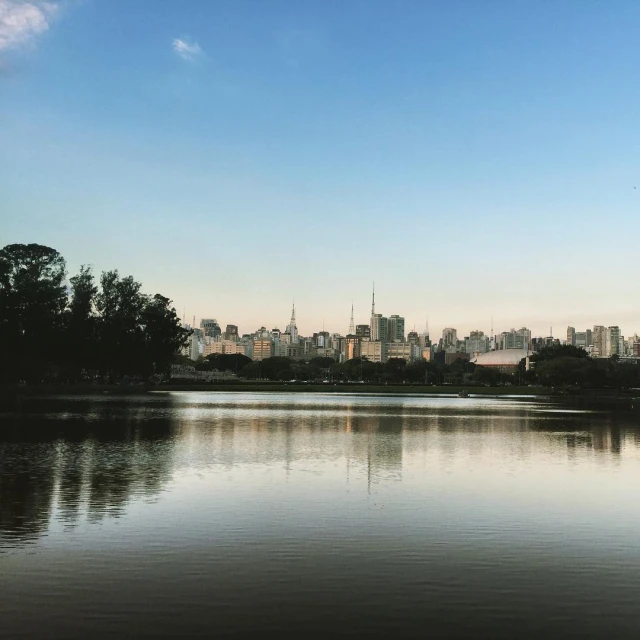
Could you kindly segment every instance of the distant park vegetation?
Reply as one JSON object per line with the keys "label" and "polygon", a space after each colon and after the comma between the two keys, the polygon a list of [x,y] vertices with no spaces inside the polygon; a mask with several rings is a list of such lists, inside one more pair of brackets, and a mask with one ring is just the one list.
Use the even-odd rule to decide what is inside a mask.
{"label": "distant park vegetation", "polygon": [[361,382],[373,384],[452,385],[486,385],[491,386],[514,385],[529,385],[563,389],[640,388],[640,366],[632,362],[624,362],[615,357],[607,359],[592,359],[584,349],[568,345],[552,345],[544,348],[531,357],[529,369],[523,359],[515,371],[507,372],[496,368],[477,366],[464,358],[449,364],[424,359],[409,363],[402,359],[391,359],[384,363],[376,363],[357,358],[341,363],[326,357],[311,357],[304,361],[283,357],[272,357],[256,362],[242,355],[210,355],[196,363],[195,368],[201,371],[231,371],[244,380],[264,380],[284,382],[329,382],[336,383]]}

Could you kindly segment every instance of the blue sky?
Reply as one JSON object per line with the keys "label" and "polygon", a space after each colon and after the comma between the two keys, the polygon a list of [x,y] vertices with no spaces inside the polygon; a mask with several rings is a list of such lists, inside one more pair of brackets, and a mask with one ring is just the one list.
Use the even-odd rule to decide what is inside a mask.
{"label": "blue sky", "polygon": [[275,1],[69,0],[49,3],[0,0],[0,243],[36,242],[55,247],[66,257],[71,274],[83,263],[134,275],[151,294],[157,291],[173,299],[180,313],[238,324],[243,332],[286,325],[295,297],[300,332],[347,331],[352,299],[358,322],[369,322],[371,282],[376,281],[377,311],[405,315],[408,327],[422,329],[428,315],[432,335],[451,325],[463,333],[475,328],[503,330],[527,324],[535,333],[563,335],[567,325],[619,324],[626,336],[638,330],[640,206],[640,2],[559,2]]}

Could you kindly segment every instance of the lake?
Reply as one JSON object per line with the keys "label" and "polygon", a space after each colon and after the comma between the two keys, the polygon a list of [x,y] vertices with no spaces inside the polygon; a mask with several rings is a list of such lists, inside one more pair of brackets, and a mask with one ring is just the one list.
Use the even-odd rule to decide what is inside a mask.
{"label": "lake", "polygon": [[28,399],[0,414],[0,636],[8,638],[245,637],[259,633],[288,637],[313,634],[342,637],[543,638],[640,638],[640,433],[637,414],[583,412],[533,399],[298,394],[184,393]]}

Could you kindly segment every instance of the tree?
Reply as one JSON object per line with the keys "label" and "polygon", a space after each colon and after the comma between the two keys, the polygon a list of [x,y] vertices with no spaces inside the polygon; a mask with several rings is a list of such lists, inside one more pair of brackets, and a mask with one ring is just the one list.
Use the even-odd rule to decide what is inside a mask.
{"label": "tree", "polygon": [[544,347],[539,351],[530,357],[530,361],[538,363],[559,358],[588,358],[589,354],[583,348],[572,345],[563,345],[555,344]]}
{"label": "tree", "polygon": [[558,357],[545,360],[536,365],[535,372],[538,380],[542,385],[554,387],[569,385],[583,387],[587,382],[589,377],[589,373],[593,366],[592,362],[589,358],[577,357]]}
{"label": "tree", "polygon": [[192,331],[183,328],[175,310],[171,305],[171,300],[157,293],[146,305],[142,312],[141,318],[143,323],[143,329],[145,345],[145,365],[144,372],[147,376],[152,374],[161,375],[168,375],[174,354],[185,346]]}
{"label": "tree", "polygon": [[98,289],[90,266],[82,265],[78,274],[70,279],[71,289],[71,295],[67,313],[66,334],[67,359],[69,364],[67,377],[76,380],[82,377],[82,370],[94,369],[98,367],[96,346],[97,334],[95,307],[96,297]]}
{"label": "tree", "polygon": [[242,354],[212,354],[207,356],[202,363],[196,366],[196,369],[204,371],[228,371],[236,373],[240,372],[243,368],[252,362],[250,358]]}
{"label": "tree", "polygon": [[58,339],[63,322],[67,299],[65,286],[66,266],[64,258],[52,248],[37,244],[11,244],[0,250],[0,338],[3,350],[3,365],[2,377],[6,382],[18,379],[24,379],[34,382],[53,375],[55,370],[54,362],[60,354],[61,345]]}
{"label": "tree", "polygon": [[292,366],[293,362],[290,358],[278,356],[274,356],[261,361],[260,366],[261,373],[260,377],[272,380],[281,380],[283,375],[288,375],[292,376],[293,372]]}
{"label": "tree", "polygon": [[0,249],[0,383],[13,383],[22,380],[32,383],[55,379],[62,381],[83,379],[88,369],[98,369],[112,380],[126,375],[141,376],[167,373],[177,353],[185,344],[190,332],[182,328],[170,300],[159,294],[151,297],[141,292],[141,284],[130,276],[121,278],[116,270],[102,273],[98,288],[90,266],[83,265],[78,273],[69,280],[70,287],[65,286],[65,260],[56,250],[37,244],[13,244]]}
{"label": "tree", "polygon": [[146,372],[147,351],[142,322],[143,311],[150,305],[150,298],[141,293],[141,284],[129,276],[121,279],[117,270],[101,273],[101,290],[96,297],[96,306],[99,315],[100,355],[100,366],[102,374],[107,376],[111,382],[125,375],[137,375]]}

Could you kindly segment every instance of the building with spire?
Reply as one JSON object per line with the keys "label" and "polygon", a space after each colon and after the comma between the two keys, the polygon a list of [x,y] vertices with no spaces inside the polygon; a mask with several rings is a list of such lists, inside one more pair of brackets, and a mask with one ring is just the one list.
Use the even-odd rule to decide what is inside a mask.
{"label": "building with spire", "polygon": [[292,306],[292,311],[290,323],[286,326],[286,333],[288,333],[290,337],[290,343],[294,345],[294,344],[298,344],[299,340],[298,330],[296,325],[295,312],[295,303]]}
{"label": "building with spire", "polygon": [[375,341],[386,342],[388,333],[388,319],[379,314],[375,314],[375,282],[374,284],[372,298],[372,308],[370,322],[370,340]]}

